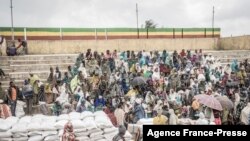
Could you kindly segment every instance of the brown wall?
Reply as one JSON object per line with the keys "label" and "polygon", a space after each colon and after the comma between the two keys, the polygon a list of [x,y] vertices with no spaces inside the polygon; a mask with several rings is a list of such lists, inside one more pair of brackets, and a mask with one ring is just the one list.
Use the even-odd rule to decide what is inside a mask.
{"label": "brown wall", "polygon": [[226,50],[246,50],[250,49],[250,37],[249,35],[247,36],[231,37],[224,38],[220,38],[219,40],[217,49]]}
{"label": "brown wall", "polygon": [[97,50],[102,52],[108,49],[110,50],[114,50],[115,49],[119,51],[132,50],[138,51],[141,50],[148,50],[146,51],[155,50],[165,50],[163,49],[170,50],[193,49],[191,50],[197,49],[212,50],[217,43],[218,38],[188,38],[186,39],[128,39],[106,40],[96,40],[98,41],[92,40],[57,40],[51,41],[53,40],[45,40],[47,41],[41,40],[29,40],[28,43],[29,53],[32,54],[54,54],[77,53],[85,51],[89,48],[93,50]]}

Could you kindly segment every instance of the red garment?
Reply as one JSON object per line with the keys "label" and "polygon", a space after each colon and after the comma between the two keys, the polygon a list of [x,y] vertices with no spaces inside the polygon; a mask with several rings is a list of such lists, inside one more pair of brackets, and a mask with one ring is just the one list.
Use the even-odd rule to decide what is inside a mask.
{"label": "red garment", "polygon": [[221,121],[220,116],[219,118],[215,118],[214,122],[215,122],[216,125],[221,125]]}
{"label": "red garment", "polygon": [[0,118],[6,119],[7,118],[11,116],[12,116],[11,111],[8,105],[4,104],[0,104]]}
{"label": "red garment", "polygon": [[73,131],[73,127],[71,122],[69,122],[65,124],[64,128],[64,132],[62,137],[62,141],[75,141],[75,135]]}
{"label": "red garment", "polygon": [[107,115],[111,113],[112,112],[108,109],[110,108],[106,108],[102,111],[105,111],[103,112],[107,114]]}
{"label": "red garment", "polygon": [[117,127],[117,120],[114,114],[115,113],[112,113],[108,114],[108,116],[114,126]]}
{"label": "red garment", "polygon": [[187,55],[186,54],[183,50],[180,54],[182,58],[183,57]]}

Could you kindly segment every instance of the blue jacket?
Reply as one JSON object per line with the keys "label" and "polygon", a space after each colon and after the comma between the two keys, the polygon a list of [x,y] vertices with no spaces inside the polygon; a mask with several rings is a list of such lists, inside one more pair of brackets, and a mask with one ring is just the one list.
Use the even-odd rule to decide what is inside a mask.
{"label": "blue jacket", "polygon": [[145,117],[145,113],[144,108],[140,105],[136,105],[134,109],[135,116],[136,120],[136,122],[141,119]]}
{"label": "blue jacket", "polygon": [[105,101],[102,97],[102,99],[97,98],[99,99],[96,99],[94,104],[95,108],[99,107],[100,105],[101,107],[105,106]]}

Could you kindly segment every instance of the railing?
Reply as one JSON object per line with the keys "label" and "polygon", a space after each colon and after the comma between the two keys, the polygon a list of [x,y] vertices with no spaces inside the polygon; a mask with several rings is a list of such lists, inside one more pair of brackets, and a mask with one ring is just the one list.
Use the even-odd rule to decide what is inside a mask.
{"label": "railing", "polygon": [[[27,28],[19,27],[14,29],[15,33],[14,34],[16,38],[20,38],[28,40],[98,40],[121,39],[135,39],[140,38],[138,39],[157,38],[208,38],[215,37],[220,38],[220,28],[146,28],[148,29],[142,28],[138,29],[134,28]],[[11,27],[0,27],[0,35],[6,36],[4,37],[9,40],[11,36]],[[137,35],[139,31],[139,36]]]}

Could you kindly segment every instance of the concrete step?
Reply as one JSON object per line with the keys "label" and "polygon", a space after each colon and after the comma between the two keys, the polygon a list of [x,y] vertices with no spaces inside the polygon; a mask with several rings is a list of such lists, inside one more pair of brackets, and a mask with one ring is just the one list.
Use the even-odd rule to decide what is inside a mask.
{"label": "concrete step", "polygon": [[62,63],[74,63],[75,61],[75,59],[60,59],[62,60],[55,59],[52,59],[48,60],[13,60],[9,61],[10,63],[10,65],[19,65],[34,64],[51,64],[58,63],[59,60],[61,64]]}
{"label": "concrete step", "polygon": [[75,64],[73,63],[63,63],[59,62],[61,63],[41,64],[33,64],[17,65],[11,65],[10,68],[11,72],[23,72],[27,71],[28,72],[39,71],[37,70],[42,71],[49,71],[51,66],[52,67],[53,67],[55,71],[56,66],[58,66],[60,70],[65,70],[69,67],[67,66],[72,66]]}
{"label": "concrete step", "polygon": [[79,54],[51,54],[47,55],[32,55],[16,56],[1,56],[0,59],[1,61],[6,60],[42,60],[57,59],[76,59],[78,55]]}
{"label": "concrete step", "polygon": [[[20,79],[22,80],[26,79],[30,77],[30,72],[26,72],[28,71],[24,72],[15,72],[9,73],[10,78],[16,80],[16,79]],[[48,71],[32,71],[33,74],[38,75],[39,78],[42,79],[47,79],[49,75],[50,71],[49,73],[49,69]],[[62,76],[64,76],[64,72],[68,71],[66,70],[61,70],[62,74]]]}

